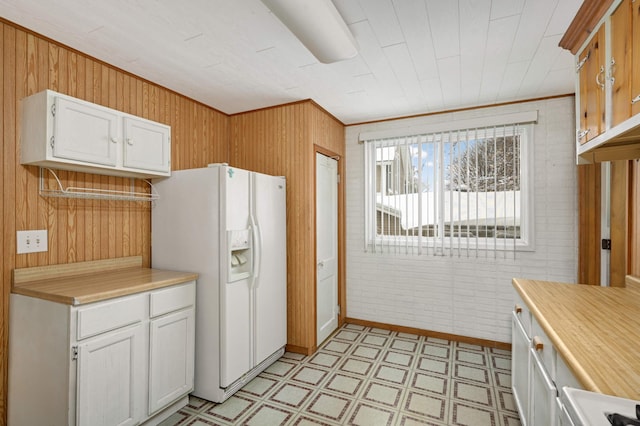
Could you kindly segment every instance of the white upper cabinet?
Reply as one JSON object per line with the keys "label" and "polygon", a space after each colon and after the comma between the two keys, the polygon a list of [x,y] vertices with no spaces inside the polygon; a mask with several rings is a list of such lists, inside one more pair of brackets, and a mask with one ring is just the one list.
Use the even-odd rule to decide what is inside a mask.
{"label": "white upper cabinet", "polygon": [[52,168],[118,176],[143,177],[170,176],[170,168],[171,150],[170,146],[171,130],[169,126],[98,105],[48,90],[22,99],[21,164],[37,165]]}

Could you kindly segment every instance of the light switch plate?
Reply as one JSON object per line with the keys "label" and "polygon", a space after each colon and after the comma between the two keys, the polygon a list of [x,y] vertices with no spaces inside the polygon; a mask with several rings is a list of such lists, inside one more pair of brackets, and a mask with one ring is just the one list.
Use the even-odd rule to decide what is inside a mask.
{"label": "light switch plate", "polygon": [[47,230],[28,230],[26,231],[17,231],[17,254],[40,252],[48,251],[48,241]]}

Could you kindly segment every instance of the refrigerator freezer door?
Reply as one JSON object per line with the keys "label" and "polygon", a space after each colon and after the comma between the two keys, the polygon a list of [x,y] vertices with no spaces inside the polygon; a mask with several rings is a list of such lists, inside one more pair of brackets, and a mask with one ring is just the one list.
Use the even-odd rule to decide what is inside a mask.
{"label": "refrigerator freezer door", "polygon": [[[250,289],[253,277],[250,273],[243,279],[237,279],[229,276],[230,268],[233,258],[232,245],[228,239],[235,232],[228,232],[248,229],[250,222],[250,172],[230,167],[220,167],[222,182],[220,204],[223,215],[220,222],[220,236],[225,240],[221,245],[221,264],[226,266],[221,268],[222,276],[220,287],[220,387],[225,388],[229,386],[252,368],[251,333],[251,311],[252,299]],[[251,243],[248,250],[253,250]]]}
{"label": "refrigerator freezer door", "polygon": [[256,234],[259,243],[256,255],[258,269],[254,286],[255,297],[254,326],[254,364],[257,365],[286,344],[286,314],[287,310],[286,301],[287,271],[286,256],[286,182],[284,178],[254,173],[252,186],[254,190],[252,196],[253,213],[255,222],[259,230]]}

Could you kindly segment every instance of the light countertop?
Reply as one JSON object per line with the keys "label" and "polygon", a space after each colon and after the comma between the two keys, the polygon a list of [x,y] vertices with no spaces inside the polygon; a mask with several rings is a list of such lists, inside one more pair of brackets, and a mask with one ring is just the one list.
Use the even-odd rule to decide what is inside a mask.
{"label": "light countertop", "polygon": [[69,305],[80,305],[155,289],[191,281],[197,279],[198,274],[192,273],[142,268],[141,257],[131,257],[99,261],[87,262],[19,269],[14,270],[12,293],[35,297]]}
{"label": "light countertop", "polygon": [[640,283],[632,278],[628,279],[626,288],[613,288],[513,278],[513,285],[525,302],[536,319],[576,377],[586,390],[637,400],[640,400]]}

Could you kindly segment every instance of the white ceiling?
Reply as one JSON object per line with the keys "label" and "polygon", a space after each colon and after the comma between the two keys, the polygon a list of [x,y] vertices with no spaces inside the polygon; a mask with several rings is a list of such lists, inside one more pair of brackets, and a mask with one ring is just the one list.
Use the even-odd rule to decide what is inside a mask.
{"label": "white ceiling", "polygon": [[359,55],[352,59],[331,64],[320,64],[260,0],[0,0],[0,16],[50,38],[229,114],[310,98],[346,124],[574,92],[574,62],[571,53],[558,47],[558,43],[581,4],[581,0],[333,0],[359,44]]}

